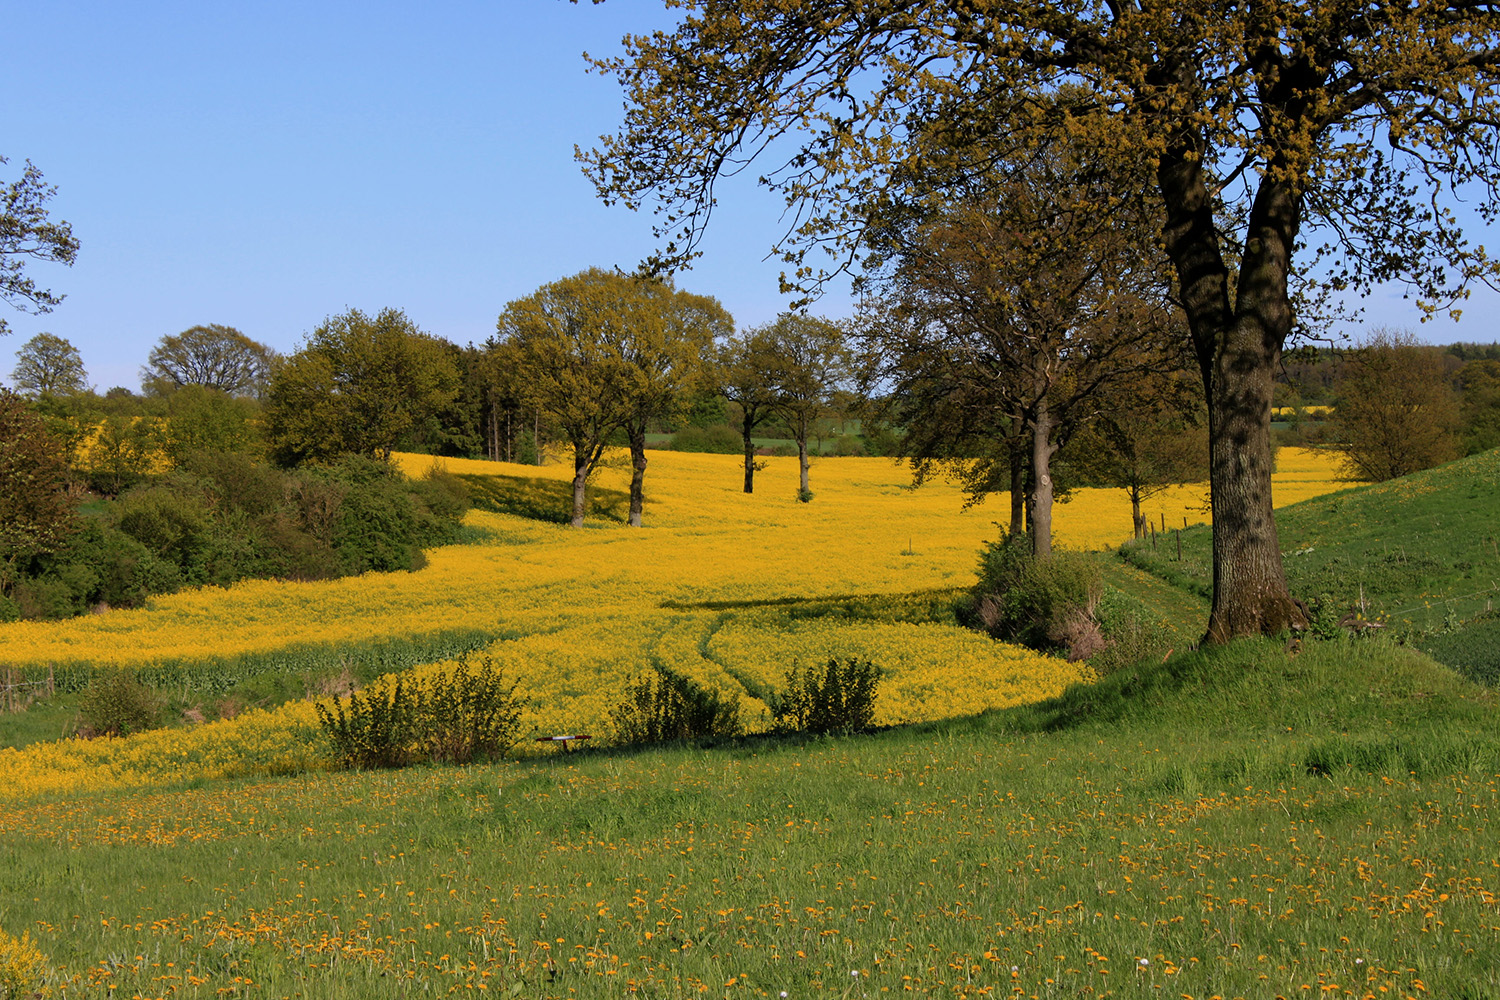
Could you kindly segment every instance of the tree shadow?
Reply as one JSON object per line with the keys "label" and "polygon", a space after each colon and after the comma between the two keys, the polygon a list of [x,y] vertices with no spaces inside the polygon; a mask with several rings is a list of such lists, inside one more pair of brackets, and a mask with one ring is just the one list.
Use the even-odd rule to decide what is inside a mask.
{"label": "tree shadow", "polygon": [[[458,474],[469,489],[474,508],[557,524],[569,524],[572,516],[572,482],[551,479],[479,474]],[[624,524],[628,518],[629,494],[624,491],[590,485],[586,506],[586,517]]]}

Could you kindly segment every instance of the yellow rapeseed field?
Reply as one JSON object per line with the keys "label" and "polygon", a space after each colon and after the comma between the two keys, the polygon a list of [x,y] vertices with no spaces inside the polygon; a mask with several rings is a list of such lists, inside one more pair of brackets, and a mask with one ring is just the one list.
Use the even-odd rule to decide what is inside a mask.
{"label": "yellow rapeseed field", "polygon": [[[915,594],[970,586],[979,549],[1008,514],[1005,494],[966,511],[958,487],[941,481],[910,491],[908,471],[886,459],[843,458],[814,461],[812,503],[796,502],[796,459],[770,458],[753,495],[741,493],[739,460],[732,456],[654,452],[648,472],[645,528],[598,521],[581,530],[476,510],[469,522],[490,532],[484,542],[434,549],[424,570],[310,583],[255,581],[158,597],[145,608],[61,621],[0,625],[0,661],[28,665],[75,662],[132,666],[476,627],[501,637],[488,651],[533,702],[525,723],[539,732],[602,731],[623,687],[658,662],[738,698],[750,727],[766,721],[767,709],[751,692],[776,688],[792,662],[815,663],[832,656],[870,658],[887,672],[876,709],[878,723],[930,719],[1045,698],[1086,677],[1087,669],[947,626],[810,619],[789,624],[773,610],[796,599]],[[0,751],[0,766],[10,778],[0,798],[76,788],[139,785],[187,777],[295,770],[316,764],[321,751],[310,706],[297,704],[224,722],[109,741],[63,743]],[[1130,535],[1130,509],[1121,491],[1080,490],[1054,516],[1059,544],[1102,549]],[[1283,448],[1277,477],[1278,503],[1338,489],[1334,457]],[[400,454],[396,460],[412,475],[438,464],[452,472],[567,479],[566,466],[533,467]],[[1153,500],[1148,513],[1170,526],[1205,520],[1205,489],[1183,486]],[[628,470],[618,465],[600,471],[598,486],[627,488]]]}

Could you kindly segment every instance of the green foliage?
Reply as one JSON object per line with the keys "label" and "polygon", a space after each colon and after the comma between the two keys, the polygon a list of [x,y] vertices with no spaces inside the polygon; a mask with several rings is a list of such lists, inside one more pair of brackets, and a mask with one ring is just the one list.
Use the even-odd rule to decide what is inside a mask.
{"label": "green foliage", "polygon": [[507,683],[502,672],[488,656],[474,668],[463,658],[453,669],[437,674],[423,690],[419,703],[419,751],[426,760],[458,764],[500,757],[516,743],[520,734],[520,718],[527,701],[515,695],[516,682]]}
{"label": "green foliage", "polygon": [[1438,349],[1421,344],[1411,332],[1378,329],[1369,338],[1347,361],[1334,418],[1335,430],[1352,478],[1371,481],[1392,479],[1446,462],[1457,456],[1456,430],[1459,420],[1459,403],[1446,377],[1443,358]]}
{"label": "green foliage", "polygon": [[624,699],[609,712],[617,743],[624,744],[643,744],[737,735],[742,731],[738,699],[694,684],[691,680],[657,664],[652,673],[642,677],[627,688]]}
{"label": "green foliage", "polygon": [[90,736],[123,736],[159,727],[162,707],[159,697],[130,670],[120,668],[100,673],[84,691],[79,706],[80,733]]}
{"label": "green foliage", "polygon": [[743,440],[741,435],[725,424],[713,424],[705,427],[690,424],[677,431],[671,438],[671,447],[676,451],[722,454],[741,454],[743,450]]}
{"label": "green foliage", "polygon": [[38,333],[17,352],[17,364],[11,375],[15,388],[22,393],[34,397],[50,396],[81,392],[87,390],[86,373],[78,350],[65,339],[49,333]]}
{"label": "green foliage", "polygon": [[843,662],[831,657],[824,667],[793,664],[786,673],[784,689],[773,707],[778,728],[796,732],[849,734],[868,730],[873,724],[875,698],[881,672],[873,663],[852,658]]}
{"label": "green foliage", "polygon": [[1098,563],[1086,554],[1058,551],[1039,561],[1032,554],[1029,536],[1017,533],[987,544],[981,556],[978,583],[954,608],[961,623],[988,632],[992,637],[1018,642],[1039,650],[1064,649],[1072,659],[1088,658],[1104,646],[1095,612],[1102,593],[1102,576]]}
{"label": "green foliage", "polygon": [[332,747],[335,758],[343,767],[363,769],[401,767],[413,761],[418,732],[418,699],[399,679],[394,684],[374,690],[351,694],[347,701],[347,714],[344,701],[335,698],[329,707],[320,701],[314,705],[321,726]]}
{"label": "green foliage", "polygon": [[468,506],[467,487],[458,478],[437,472],[414,482],[386,463],[350,454],[331,466],[282,471],[241,453],[194,451],[171,473],[128,489],[49,553],[34,553],[20,564],[12,596],[22,618],[60,618],[101,606],[136,607],[149,595],[195,585],[227,585],[244,578],[321,579],[371,571],[417,570],[426,564],[422,549],[457,542]]}
{"label": "green foliage", "polygon": [[464,657],[453,668],[435,673],[420,685],[395,682],[351,694],[346,702],[336,697],[328,704],[317,702],[315,708],[321,726],[341,766],[362,769],[398,767],[417,762],[468,763],[502,756],[519,739],[519,722],[525,703],[488,656],[474,666]]}
{"label": "green foliage", "polygon": [[[38,314],[49,312],[63,297],[36,286],[34,279],[25,274],[25,264],[36,260],[51,261],[70,266],[75,260],[79,245],[66,221],[52,221],[48,216],[46,205],[57,189],[44,183],[40,170],[28,160],[20,179],[0,185],[0,302]],[[10,332],[8,322],[0,316],[0,337]],[[6,156],[0,156],[0,166],[8,162]]]}
{"label": "green foliage", "polygon": [[809,503],[814,499],[815,495],[811,489],[803,487],[797,490],[796,498],[799,503]]}
{"label": "green foliage", "polygon": [[74,502],[68,491],[68,469],[62,443],[47,431],[44,421],[16,394],[0,388],[0,597],[8,595],[27,560],[57,550],[77,528]]}
{"label": "green foliage", "polygon": [[423,332],[401,311],[387,308],[372,318],[356,309],[328,319],[310,334],[302,349],[274,366],[267,399],[266,434],[272,456],[283,465],[333,460],[346,453],[387,458],[397,441],[429,417],[453,403],[461,383],[454,359],[443,342]]}

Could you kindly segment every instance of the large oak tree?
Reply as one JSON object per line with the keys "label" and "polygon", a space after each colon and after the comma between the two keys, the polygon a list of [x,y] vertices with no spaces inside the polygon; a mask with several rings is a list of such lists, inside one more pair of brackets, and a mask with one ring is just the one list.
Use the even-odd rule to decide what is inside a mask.
{"label": "large oak tree", "polygon": [[850,261],[863,218],[857,207],[874,201],[895,169],[919,172],[936,152],[913,122],[949,125],[946,141],[1005,133],[1022,143],[1033,128],[1053,129],[1044,98],[1066,84],[1093,96],[1068,119],[1078,139],[1110,150],[1120,175],[1138,174],[1157,188],[1161,239],[1172,264],[1208,404],[1214,513],[1214,594],[1208,640],[1277,631],[1304,618],[1287,588],[1272,511],[1271,380],[1314,261],[1327,289],[1337,294],[1381,282],[1402,282],[1431,309],[1450,305],[1472,279],[1492,279],[1497,269],[1481,248],[1467,244],[1444,197],[1466,187],[1488,218],[1497,204],[1497,71],[1500,7],[1472,0],[1268,0],[1250,4],[1220,0],[832,0],[822,3],[751,0],[684,0],[677,29],[626,38],[624,55],[598,64],[621,80],[629,102],[622,130],[582,157],[603,198],[636,208],[653,201],[662,213],[655,267],[683,266],[696,254],[721,179],[769,153],[759,178],[791,205],[791,227],[779,248],[792,265],[787,284],[807,288],[822,277],[809,252],[832,249],[835,270]]}

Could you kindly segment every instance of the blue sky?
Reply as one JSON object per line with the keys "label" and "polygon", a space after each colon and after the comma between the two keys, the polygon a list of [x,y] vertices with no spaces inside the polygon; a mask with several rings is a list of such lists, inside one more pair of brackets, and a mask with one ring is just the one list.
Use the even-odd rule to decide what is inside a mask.
{"label": "blue sky", "polygon": [[[424,329],[459,343],[484,340],[506,302],[590,265],[631,267],[651,249],[650,216],[601,205],[573,159],[574,143],[587,147],[621,119],[621,97],[615,81],[586,73],[581,53],[614,53],[623,34],[666,24],[668,16],[655,0],[571,4],[558,0],[513,0],[415,5],[390,3],[120,4],[53,1],[7,6],[6,99],[0,107],[0,178],[12,180],[29,157],[59,189],[51,213],[70,222],[83,247],[73,269],[37,265],[33,276],[68,299],[49,316],[7,313],[14,333],[0,343],[0,376],[9,376],[15,350],[37,331],[55,332],[79,347],[93,384],[132,386],[153,343],[196,324],[224,323],[288,352],[325,316],[351,308],[401,307]],[[785,305],[776,288],[780,264],[762,259],[779,231],[780,202],[746,182],[726,184],[699,266],[678,278],[681,288],[718,297],[744,327],[766,321]],[[1426,340],[1500,339],[1500,308],[1488,293],[1469,306],[1463,323],[1422,327]],[[1371,322],[1415,326],[1415,313],[1394,294],[1370,302]],[[838,289],[814,308],[833,317],[849,313],[848,295]]]}

